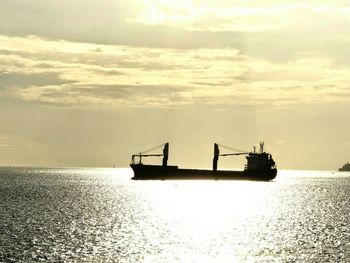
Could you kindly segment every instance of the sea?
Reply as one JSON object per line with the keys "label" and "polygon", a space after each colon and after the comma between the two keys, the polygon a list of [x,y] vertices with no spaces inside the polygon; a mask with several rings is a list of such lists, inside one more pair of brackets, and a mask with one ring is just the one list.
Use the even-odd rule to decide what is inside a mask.
{"label": "sea", "polygon": [[274,181],[268,182],[204,180],[150,181],[131,181],[132,171],[128,168],[103,169],[77,168],[29,168],[1,167],[0,172],[0,262],[186,262],[350,262],[350,173],[325,171],[280,171]]}

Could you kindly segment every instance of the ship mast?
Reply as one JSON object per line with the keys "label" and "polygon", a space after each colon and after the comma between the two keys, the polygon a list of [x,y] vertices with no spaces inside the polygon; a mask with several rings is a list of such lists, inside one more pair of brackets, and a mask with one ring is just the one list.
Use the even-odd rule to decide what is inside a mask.
{"label": "ship mast", "polygon": [[[142,157],[159,157],[163,156],[162,166],[167,166],[169,151],[169,144],[168,142],[166,143],[161,145],[139,153],[137,154],[133,154],[132,157],[131,163],[134,164],[135,164],[135,157],[138,157],[139,159],[139,160],[138,164],[142,164]],[[160,148],[163,147],[163,153],[153,154],[149,154],[149,152],[153,151]]]}
{"label": "ship mast", "polygon": [[215,143],[214,144],[214,150],[213,167],[213,171],[217,171],[217,165],[219,157],[220,156],[232,156],[245,155],[250,153],[248,152],[232,148],[222,145],[220,145],[221,146],[224,148],[231,149],[229,150],[239,151],[235,153],[226,153],[220,154],[220,150],[219,149],[219,144]]}

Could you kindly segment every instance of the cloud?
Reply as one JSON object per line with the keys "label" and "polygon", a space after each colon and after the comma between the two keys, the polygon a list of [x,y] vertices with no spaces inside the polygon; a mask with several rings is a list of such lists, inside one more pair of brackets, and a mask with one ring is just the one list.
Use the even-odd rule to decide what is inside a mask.
{"label": "cloud", "polygon": [[[274,105],[315,102],[334,102],[337,98],[330,94],[342,93],[347,88],[350,77],[348,67],[335,64],[335,59],[325,58],[316,53],[307,53],[292,62],[278,63],[269,60],[243,54],[237,49],[230,48],[185,50],[181,49],[140,48],[114,45],[104,45],[43,39],[33,36],[24,38],[0,36],[0,77],[4,95],[30,102],[65,107],[99,106],[110,107],[177,107],[185,105],[230,105],[234,104],[251,105],[269,104]],[[348,101],[348,96],[337,97],[338,101]]]}
{"label": "cloud", "polygon": [[177,107],[183,105],[188,105],[194,102],[189,100],[191,91],[189,91],[185,88],[166,86],[136,85],[104,85],[98,84],[89,86],[73,85],[37,87],[31,87],[24,89],[17,89],[14,95],[24,100],[48,105],[68,107],[129,107],[133,108],[144,107],[159,107],[163,108],[172,107]]}
{"label": "cloud", "polygon": [[[241,143],[264,138],[271,143],[275,158],[288,161],[279,162],[282,169],[288,165],[295,168],[330,167],[348,154],[348,132],[347,115],[349,111],[350,55],[350,10],[348,1],[342,0],[329,2],[325,0],[294,2],[283,0],[189,0],[169,1],[159,0],[97,1],[75,0],[1,0],[0,16],[0,117],[3,125],[0,137],[0,146],[4,149],[2,163],[28,165],[111,165],[116,157],[127,165],[129,151],[138,147],[147,140],[156,144],[161,139],[181,142],[195,150],[176,156],[175,160],[190,160],[199,145],[208,145],[203,152],[210,152],[212,135],[227,141],[232,140],[232,129],[238,133],[234,136]],[[328,164],[320,164],[321,155],[327,156]],[[198,167],[209,164],[207,160],[197,162]],[[303,153],[295,160],[295,152]],[[318,156],[313,163],[309,156]],[[124,138],[135,138],[126,143]],[[145,136],[138,136],[141,130]]]}
{"label": "cloud", "polygon": [[[341,31],[350,31],[346,25],[350,22],[349,14],[350,8],[347,3],[340,4],[335,3],[331,5],[319,2],[307,3],[292,3],[289,1],[279,1],[273,2],[269,1],[263,5],[253,0],[254,4],[240,1],[221,1],[221,3],[209,1],[182,1],[170,2],[159,0],[150,1],[144,0],[137,16],[127,20],[150,25],[167,25],[193,31],[220,32],[250,32],[273,31],[283,31],[288,28],[291,30],[303,32],[310,30],[318,32],[328,30],[334,31],[334,27]],[[325,27],[319,27],[321,23]]]}
{"label": "cloud", "polygon": [[10,73],[0,73],[0,88],[4,89],[7,88],[16,87],[39,86],[56,85],[60,85],[66,83],[71,83],[74,81],[68,80],[64,80],[60,78],[59,74],[54,72],[34,73],[29,74],[12,72]]}
{"label": "cloud", "polygon": [[341,62],[348,63],[349,57],[350,9],[346,1],[333,1],[331,6],[327,1],[315,1],[303,3],[292,3],[288,1],[185,1],[164,1],[158,0],[150,1],[142,0],[120,1],[104,0],[100,2],[88,2],[80,0],[66,1],[50,1],[38,0],[33,3],[22,0],[13,1],[3,0],[0,12],[0,34],[24,37],[30,35],[35,35],[56,40],[67,40],[71,42],[81,42],[112,45],[119,45],[150,48],[166,48],[187,49],[210,48],[218,49],[230,47],[250,56],[256,56],[275,61],[293,60],[305,52],[320,52],[324,55],[335,57]]}

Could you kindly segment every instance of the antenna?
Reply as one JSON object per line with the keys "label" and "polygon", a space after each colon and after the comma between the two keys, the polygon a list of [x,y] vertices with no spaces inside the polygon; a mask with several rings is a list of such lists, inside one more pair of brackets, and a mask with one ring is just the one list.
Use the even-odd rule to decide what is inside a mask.
{"label": "antenna", "polygon": [[259,143],[260,147],[260,153],[263,153],[264,151],[264,142],[261,142]]}

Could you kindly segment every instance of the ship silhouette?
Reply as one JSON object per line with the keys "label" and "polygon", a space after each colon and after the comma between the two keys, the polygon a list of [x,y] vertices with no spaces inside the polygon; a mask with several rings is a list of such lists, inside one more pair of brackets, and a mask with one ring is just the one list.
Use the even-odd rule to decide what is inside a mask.
{"label": "ship silhouette", "polygon": [[[182,179],[204,179],[227,180],[246,180],[269,181],[274,179],[277,175],[277,170],[275,162],[272,157],[272,155],[264,151],[264,143],[261,142],[259,152],[256,152],[255,147],[253,152],[220,153],[219,144],[215,143],[214,146],[214,156],[211,170],[207,169],[189,169],[179,168],[178,166],[168,165],[169,149],[169,143],[163,144],[155,148],[137,154],[133,154],[130,166],[134,173],[133,180],[159,180]],[[227,170],[218,170],[218,161],[220,156],[237,156],[240,155],[246,155],[247,163],[243,171]],[[162,165],[150,165],[142,163],[142,158],[152,156],[156,156],[163,157]],[[162,153],[153,154],[149,152],[161,147],[163,147]],[[138,163],[136,160],[138,157]]]}

